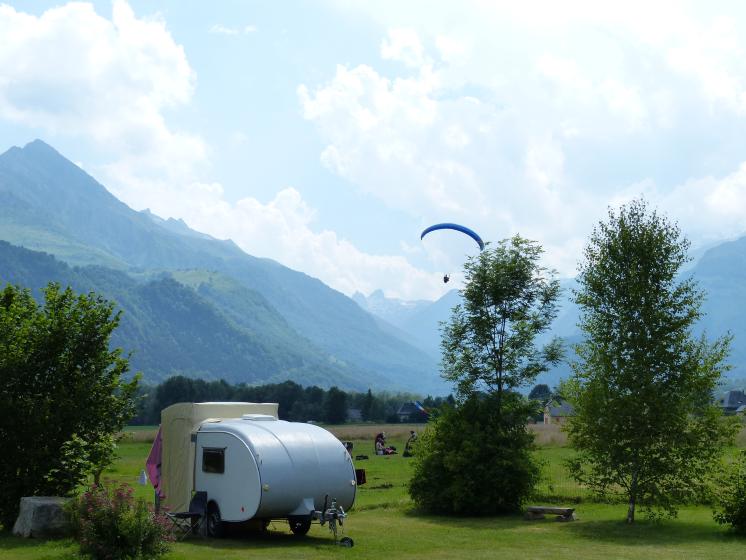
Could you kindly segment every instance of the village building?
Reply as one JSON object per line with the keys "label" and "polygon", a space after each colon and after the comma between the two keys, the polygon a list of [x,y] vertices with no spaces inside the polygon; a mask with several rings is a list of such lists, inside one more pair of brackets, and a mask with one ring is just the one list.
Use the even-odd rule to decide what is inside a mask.
{"label": "village building", "polygon": [[411,402],[406,402],[401,405],[396,413],[401,423],[414,422],[418,423],[427,421],[428,415],[421,405],[419,407],[416,402],[410,401]]}
{"label": "village building", "polygon": [[746,409],[746,393],[742,390],[728,390],[717,403],[722,409],[724,414],[728,415],[737,414],[743,414]]}
{"label": "village building", "polygon": [[546,403],[544,410],[544,425],[552,424],[563,425],[569,417],[574,415],[574,409],[571,404],[563,399],[553,399]]}

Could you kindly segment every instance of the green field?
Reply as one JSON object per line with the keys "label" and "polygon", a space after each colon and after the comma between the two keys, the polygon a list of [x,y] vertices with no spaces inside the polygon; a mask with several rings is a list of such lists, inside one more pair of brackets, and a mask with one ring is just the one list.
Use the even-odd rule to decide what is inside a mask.
{"label": "green field", "polygon": [[[566,447],[544,446],[538,451],[545,464],[545,478],[538,490],[537,502],[545,500],[575,502],[578,521],[563,524],[550,519],[528,522],[517,516],[481,518],[458,518],[424,515],[414,510],[406,491],[406,483],[411,473],[410,461],[400,456],[380,457],[373,455],[371,439],[356,439],[353,454],[367,454],[370,458],[355,465],[366,470],[368,483],[360,488],[355,506],[344,528],[346,534],[356,541],[353,549],[334,547],[327,528],[314,525],[306,538],[299,539],[291,535],[285,522],[273,522],[267,534],[248,534],[216,541],[195,537],[176,544],[167,558],[173,560],[276,558],[418,558],[430,560],[440,558],[477,558],[596,559],[653,558],[657,560],[687,558],[746,559],[746,539],[737,538],[713,522],[710,507],[682,507],[678,519],[656,523],[647,522],[642,515],[634,527],[624,525],[625,506],[589,502],[587,492],[568,478],[562,461],[573,452]],[[70,540],[41,542],[16,538],[0,533],[0,559],[75,559],[76,546]],[[150,445],[146,442],[128,442],[120,445],[118,462],[104,475],[111,481],[122,481],[134,485],[138,495],[150,498],[151,490],[136,483]],[[402,450],[404,441],[394,437],[391,442]]]}

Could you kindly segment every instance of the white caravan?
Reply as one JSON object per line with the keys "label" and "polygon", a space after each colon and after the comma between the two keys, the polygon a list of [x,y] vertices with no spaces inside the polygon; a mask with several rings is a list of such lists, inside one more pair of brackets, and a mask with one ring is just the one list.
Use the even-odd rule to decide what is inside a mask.
{"label": "white caravan", "polygon": [[179,403],[162,410],[161,488],[165,495],[164,502],[171,512],[186,511],[193,492],[205,491],[208,499],[207,533],[216,536],[221,533],[224,522],[242,522],[253,519],[267,522],[272,519],[287,519],[294,534],[305,534],[310,528],[311,520],[334,500],[346,511],[353,506],[356,492],[356,475],[352,460],[345,446],[329,432],[315,425],[277,420],[277,403]]}

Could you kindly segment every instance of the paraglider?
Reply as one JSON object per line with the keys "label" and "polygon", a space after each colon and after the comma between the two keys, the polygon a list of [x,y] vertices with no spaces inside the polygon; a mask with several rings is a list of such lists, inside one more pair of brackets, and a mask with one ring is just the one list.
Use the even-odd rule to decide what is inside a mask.
{"label": "paraglider", "polygon": [[[484,242],[478,234],[468,227],[453,223],[441,223],[427,227],[421,234],[421,241],[428,234],[433,231],[446,229],[453,230],[463,233],[469,236],[478,244],[480,251],[484,250],[485,246]],[[450,279],[449,275],[445,274],[443,277],[443,282],[447,284]]]}
{"label": "paraglider", "polygon": [[430,232],[443,229],[449,229],[461,232],[469,236],[476,241],[480,248],[480,251],[484,249],[485,245],[480,236],[475,232],[469,228],[455,223],[441,223],[430,226],[423,231],[421,235],[421,240]]}

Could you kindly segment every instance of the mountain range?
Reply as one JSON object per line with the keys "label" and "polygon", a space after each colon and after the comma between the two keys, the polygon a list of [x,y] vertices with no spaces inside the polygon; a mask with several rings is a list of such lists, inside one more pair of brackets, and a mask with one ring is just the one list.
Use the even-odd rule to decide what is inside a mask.
{"label": "mountain range", "polygon": [[[694,330],[696,335],[704,334],[710,339],[730,334],[733,338],[728,362],[732,368],[726,375],[726,379],[740,383],[746,382],[746,260],[746,237],[710,246],[704,250],[693,252],[693,259],[680,273],[685,276],[692,275],[706,295],[701,310],[704,314]],[[362,308],[380,317],[403,331],[422,348],[436,355],[440,339],[439,324],[449,319],[451,309],[461,301],[457,290],[452,290],[435,302],[411,301],[387,298],[379,291],[367,297],[359,293],[352,297]],[[560,279],[562,295],[558,303],[558,314],[552,326],[552,330],[539,338],[539,342],[546,341],[552,336],[559,336],[565,341],[567,358],[573,359],[572,345],[582,340],[581,331],[577,328],[579,309],[573,301],[573,291],[577,286],[575,279]],[[555,386],[572,372],[567,360],[538,378],[537,382]]]}
{"label": "mountain range", "polygon": [[[439,378],[439,323],[448,319],[451,310],[461,299],[454,289],[435,302],[425,300],[409,301],[388,298],[379,290],[367,296],[357,292],[350,299],[314,278],[273,261],[249,256],[233,243],[192,230],[181,220],[163,219],[148,211],[136,212],[117,199],[88,174],[39,139],[21,148],[12,148],[0,156],[0,279],[37,290],[54,280],[82,292],[94,291],[114,301],[123,314],[112,343],[131,353],[132,369],[142,371],[147,382],[157,382],[176,374],[233,382],[262,383],[290,379],[305,385],[336,386],[357,390],[407,390],[419,393],[446,394],[450,388]],[[698,330],[710,337],[733,334],[730,379],[746,378],[746,320],[742,315],[746,298],[746,237],[708,247],[694,254],[696,258],[682,273],[693,275],[707,294]],[[563,337],[569,345],[581,339],[577,326],[578,309],[572,302],[573,279],[563,279],[559,314],[549,334]],[[537,380],[553,386],[571,370],[565,362]]]}
{"label": "mountain range", "polygon": [[254,383],[291,379],[305,385],[337,386],[349,389],[410,390],[420,393],[444,394],[449,390],[439,377],[437,359],[403,331],[367,312],[349,298],[308,275],[290,269],[274,261],[250,256],[230,241],[218,240],[189,228],[183,221],[160,218],[148,211],[137,212],[117,199],[92,177],[39,139],[21,148],[14,147],[0,156],[0,241],[0,280],[38,290],[53,280],[81,291],[94,291],[115,302],[123,315],[113,343],[131,353],[132,368],[143,372],[146,381],[157,382],[172,374]]}

